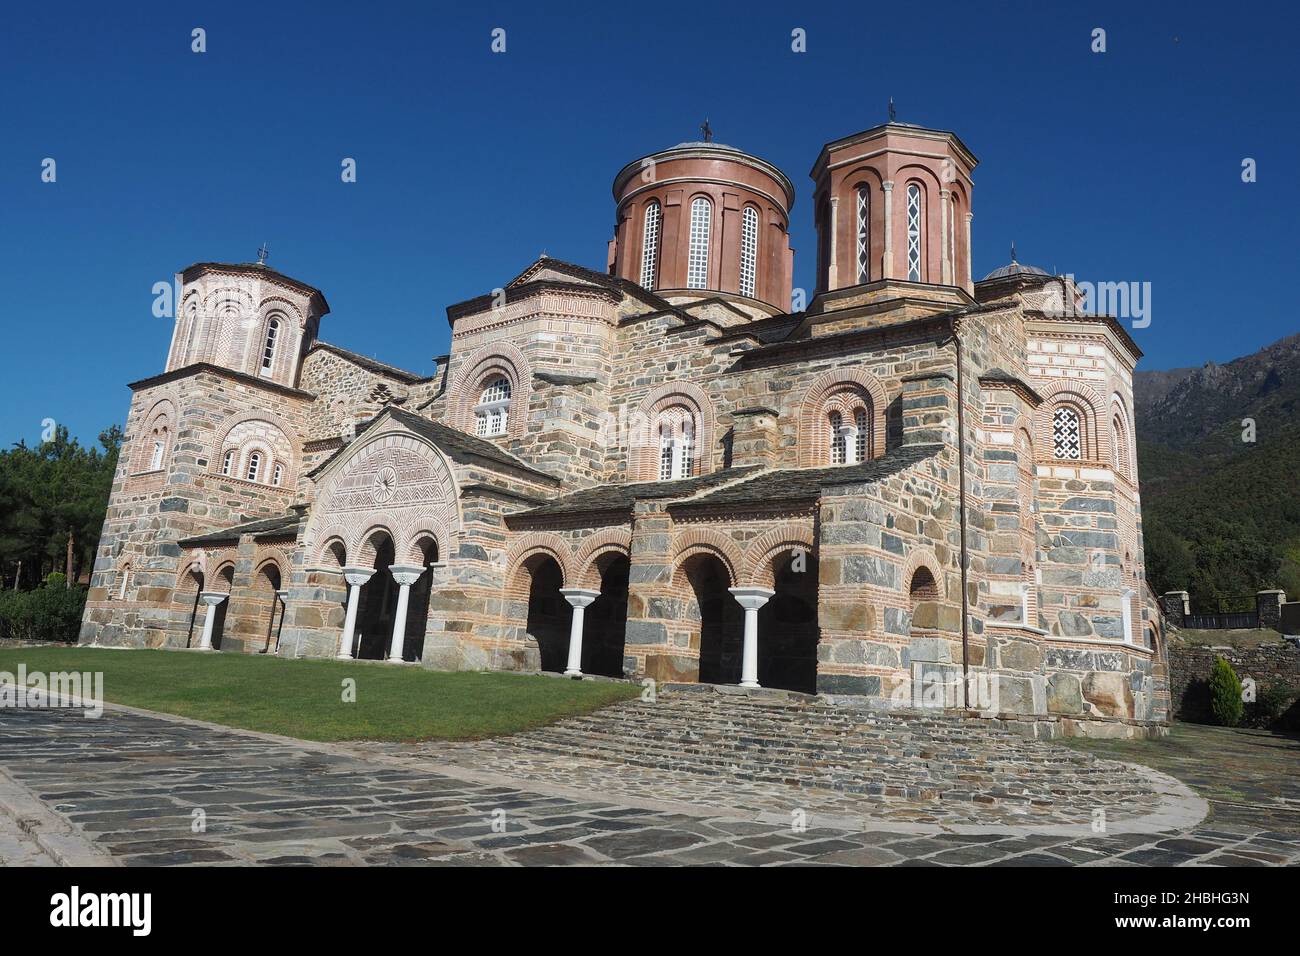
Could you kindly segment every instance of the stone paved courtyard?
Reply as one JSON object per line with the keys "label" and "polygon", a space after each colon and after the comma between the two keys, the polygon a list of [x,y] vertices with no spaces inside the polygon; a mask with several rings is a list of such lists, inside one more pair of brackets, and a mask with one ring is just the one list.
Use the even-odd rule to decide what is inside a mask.
{"label": "stone paved courtyard", "polygon": [[[0,771],[79,837],[85,850],[128,865],[364,864],[515,865],[519,864],[940,865],[1268,865],[1300,862],[1300,790],[1295,739],[1180,725],[1171,741],[1098,743],[1070,749],[1029,740],[1011,763],[1024,763],[1025,754],[1060,759],[1073,775],[1087,770],[1118,793],[1105,834],[1069,820],[1074,804],[1090,811],[1095,794],[1037,809],[1016,800],[947,800],[800,787],[797,783],[747,780],[742,762],[719,766],[715,774],[634,766],[542,749],[533,741],[495,741],[474,745],[330,745],[302,743],[114,708],[95,721],[67,711],[0,710]],[[51,862],[47,853],[0,811],[0,862],[23,865]],[[1163,777],[1095,761],[1084,749],[1131,760],[1144,755],[1191,783],[1210,801],[1208,806]],[[1146,781],[1149,805],[1165,815],[1134,816],[1121,808]],[[1025,763],[1023,789],[1041,788],[1043,772]],[[1143,831],[1143,824],[1181,819],[1182,824],[1156,832]],[[914,758],[943,764],[944,748]],[[995,745],[974,760],[1008,757]],[[794,810],[806,815],[807,829],[792,826]]]}

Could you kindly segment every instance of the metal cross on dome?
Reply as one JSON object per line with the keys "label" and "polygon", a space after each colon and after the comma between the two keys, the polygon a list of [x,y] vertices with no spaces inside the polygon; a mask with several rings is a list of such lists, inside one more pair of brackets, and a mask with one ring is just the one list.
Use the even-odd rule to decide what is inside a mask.
{"label": "metal cross on dome", "polygon": [[703,136],[704,142],[711,142],[713,137],[713,131],[707,118],[699,127]]}
{"label": "metal cross on dome", "polygon": [[264,242],[258,250],[258,265],[264,265],[269,252]]}

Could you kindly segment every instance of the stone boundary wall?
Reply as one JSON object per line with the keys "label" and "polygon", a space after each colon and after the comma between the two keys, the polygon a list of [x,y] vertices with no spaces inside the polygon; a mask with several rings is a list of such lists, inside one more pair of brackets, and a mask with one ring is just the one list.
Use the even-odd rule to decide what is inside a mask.
{"label": "stone boundary wall", "polygon": [[1300,647],[1285,643],[1272,644],[1242,649],[1185,645],[1176,639],[1169,642],[1171,697],[1171,710],[1173,718],[1200,722],[1209,720],[1208,695],[1205,685],[1215,659],[1221,655],[1231,664],[1239,678],[1252,677],[1260,687],[1280,684],[1300,688]]}

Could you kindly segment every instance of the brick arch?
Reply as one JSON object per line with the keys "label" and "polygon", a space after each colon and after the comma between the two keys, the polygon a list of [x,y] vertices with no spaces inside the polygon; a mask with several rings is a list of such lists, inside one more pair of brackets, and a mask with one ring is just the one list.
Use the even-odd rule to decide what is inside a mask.
{"label": "brick arch", "polygon": [[410,564],[424,564],[424,553],[420,545],[425,540],[434,540],[439,562],[446,561],[450,552],[450,533],[445,529],[435,529],[424,523],[407,534],[405,546],[397,549],[398,561]]}
{"label": "brick arch", "polygon": [[913,548],[904,566],[900,582],[904,595],[910,595],[911,583],[916,571],[922,568],[928,570],[935,582],[938,600],[946,600],[947,594],[946,577],[943,572],[943,566],[932,550],[926,547]]}
{"label": "brick arch", "polygon": [[684,405],[695,418],[694,459],[693,471],[700,476],[714,471],[715,463],[716,420],[711,399],[704,389],[689,381],[663,383],[650,390],[638,405],[629,422],[628,476],[631,481],[649,481],[658,478],[660,445],[656,426],[660,413],[676,405]]}
{"label": "brick arch", "polygon": [[1095,390],[1080,380],[1055,381],[1038,389],[1043,400],[1034,413],[1034,431],[1036,454],[1042,460],[1053,460],[1052,417],[1057,407],[1063,404],[1071,405],[1081,413],[1081,426],[1083,440],[1082,461],[1110,461],[1111,451],[1108,418],[1104,429],[1099,427],[1103,411],[1108,405]]}
{"label": "brick arch", "polygon": [[578,571],[577,579],[579,586],[600,588],[600,574],[597,566],[599,558],[608,553],[615,552],[630,558],[632,531],[628,528],[609,528],[594,533],[585,540],[575,555],[574,566]]}
{"label": "brick arch", "polygon": [[[301,312],[287,299],[273,296],[266,298],[260,303],[254,329],[255,334],[248,350],[246,370],[251,375],[268,378],[274,381],[284,381],[292,378],[295,362],[299,354],[304,321]],[[276,317],[282,319],[271,370],[269,376],[261,376],[261,365],[266,338],[270,323]]]}
{"label": "brick arch", "polygon": [[698,554],[710,554],[720,559],[727,571],[733,586],[740,586],[744,567],[744,555],[735,541],[718,531],[707,528],[692,528],[679,534],[675,543],[672,562],[674,583],[681,583],[676,579],[684,563],[690,558]]}
{"label": "brick arch", "polygon": [[877,378],[869,370],[859,367],[829,369],[813,380],[805,391],[799,405],[798,448],[800,467],[820,467],[828,465],[830,460],[830,443],[828,431],[822,424],[828,409],[828,401],[840,390],[861,389],[869,400],[869,418],[871,430],[869,450],[872,459],[885,454],[887,393]]}
{"label": "brick arch", "polygon": [[515,541],[507,551],[506,560],[506,579],[508,592],[527,599],[528,589],[523,572],[523,564],[536,555],[545,555],[554,559],[560,568],[563,585],[567,587],[575,578],[573,571],[574,557],[569,544],[558,535],[546,532],[530,532]]}
{"label": "brick arch", "polygon": [[269,411],[256,410],[234,413],[226,418],[214,433],[217,437],[213,444],[209,458],[209,470],[218,475],[233,432],[242,425],[257,422],[264,422],[277,430],[282,441],[282,447],[278,448],[264,440],[257,438],[244,440],[242,444],[233,447],[236,451],[235,467],[230,477],[243,478],[242,470],[247,460],[247,452],[257,445],[269,454],[260,484],[270,485],[273,463],[278,462],[284,465],[284,473],[280,488],[291,488],[296,480],[296,433],[283,418]]}
{"label": "brick arch", "polygon": [[[382,525],[392,536],[396,553],[400,557],[418,533],[435,533],[447,553],[461,526],[460,499],[449,459],[431,442],[389,421],[378,433],[372,428],[349,447],[347,455],[331,465],[318,480],[317,496],[303,538],[305,551],[331,566],[325,543],[337,538],[345,545],[349,565],[361,561],[360,546],[372,528]],[[379,496],[376,479],[391,468],[398,475],[398,484],[387,498]]]}
{"label": "brick arch", "polygon": [[795,549],[802,549],[811,555],[815,550],[814,536],[810,528],[795,524],[784,524],[766,531],[747,544],[745,551],[745,562],[742,572],[741,580],[745,586],[774,587],[773,561],[783,552]]}
{"label": "brick arch", "polygon": [[380,534],[386,534],[393,545],[396,554],[400,538],[388,522],[377,520],[377,515],[364,525],[365,530],[361,531],[354,539],[352,545],[348,550],[350,556],[349,563],[358,567],[371,567],[377,556],[377,548],[374,543],[375,537]]}
{"label": "brick arch", "polygon": [[163,428],[166,432],[163,454],[163,468],[166,468],[169,455],[174,443],[178,424],[177,404],[174,398],[170,394],[156,398],[140,420],[139,431],[133,439],[131,452],[131,474],[149,472],[152,456],[152,436],[155,428]]}
{"label": "brick arch", "polygon": [[532,379],[531,364],[525,354],[515,345],[505,341],[488,344],[478,349],[461,363],[451,387],[447,418],[450,425],[472,434],[474,430],[473,411],[485,381],[495,371],[507,377],[511,387],[511,399],[507,417],[506,436],[511,439],[520,439],[524,436]]}

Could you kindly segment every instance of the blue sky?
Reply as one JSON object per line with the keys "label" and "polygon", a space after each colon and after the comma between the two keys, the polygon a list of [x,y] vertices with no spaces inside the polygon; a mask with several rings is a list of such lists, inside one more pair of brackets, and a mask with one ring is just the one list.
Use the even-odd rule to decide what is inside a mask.
{"label": "blue sky", "polygon": [[[893,95],[900,120],[955,130],[978,157],[973,226],[977,277],[1005,262],[1013,238],[1021,260],[1086,279],[1152,282],[1151,327],[1134,331],[1150,369],[1226,361],[1300,329],[1284,298],[1295,275],[1298,141],[1293,4],[979,3],[878,4],[738,3],[480,3],[452,13],[432,4],[263,2],[9,5],[0,42],[0,363],[0,442],[38,441],[42,419],[53,418],[85,441],[126,416],[129,382],[162,370],[171,322],[153,317],[151,287],[194,261],[249,261],[266,241],[272,267],[323,289],[331,305],[321,338],[423,373],[448,346],[445,306],[498,287],[541,253],[602,269],[613,216],[610,180],[627,160],[694,137],[707,115],[719,139],[775,162],[795,183],[796,285],[811,287],[815,254],[808,173],[822,143],[882,122]],[[1242,158],[1257,159],[1258,183],[1241,183]],[[358,182],[341,183],[342,158],[357,159]],[[207,53],[190,52],[192,28],[207,30]],[[39,181],[44,157],[57,160],[57,183]],[[490,52],[492,28],[506,29],[506,54]],[[1093,28],[1106,29],[1107,53],[1090,52]],[[791,53],[791,30],[806,30],[807,53]]]}

